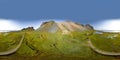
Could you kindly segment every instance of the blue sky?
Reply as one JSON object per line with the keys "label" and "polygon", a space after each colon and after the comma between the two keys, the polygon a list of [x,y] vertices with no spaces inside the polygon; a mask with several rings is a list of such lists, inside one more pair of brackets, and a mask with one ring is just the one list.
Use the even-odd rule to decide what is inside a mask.
{"label": "blue sky", "polygon": [[111,19],[115,19],[119,20],[120,16],[120,0],[0,0],[0,19],[4,19],[11,20],[17,22],[21,24],[31,24],[31,22],[34,26],[34,23],[32,22],[37,22],[43,20],[51,19],[64,20],[69,20],[81,23],[86,24],[88,23],[93,25],[95,26],[100,22],[101,22]]}

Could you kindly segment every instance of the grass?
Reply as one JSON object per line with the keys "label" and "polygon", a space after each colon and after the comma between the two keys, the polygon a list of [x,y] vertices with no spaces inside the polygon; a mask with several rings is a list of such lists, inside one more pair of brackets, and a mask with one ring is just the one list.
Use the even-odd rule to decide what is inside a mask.
{"label": "grass", "polygon": [[12,33],[4,33],[0,35],[0,49],[1,47],[0,52],[8,50],[13,48],[18,44],[20,39],[21,39],[21,33],[14,33],[10,32]]}
{"label": "grass", "polygon": [[91,37],[91,41],[95,47],[96,47],[101,50],[108,52],[113,52],[120,53],[120,34],[114,33],[106,33],[102,34],[95,34]]}
{"label": "grass", "polygon": [[[25,56],[26,58],[26,59],[30,60],[34,59],[33,60],[37,59],[50,60],[70,60],[74,59],[78,60],[82,59],[81,60],[108,60],[106,59],[111,60],[115,59],[111,56],[106,56],[99,54],[95,52],[88,46],[87,42],[89,38],[90,35],[93,42],[95,40],[100,37],[97,37],[99,36],[94,35],[93,36],[91,32],[71,32],[71,34],[68,34],[64,35],[60,33],[52,33],[46,32],[30,31],[26,31],[22,32],[14,32],[8,33],[8,34],[4,36],[4,34],[1,34],[0,37],[0,45],[1,43],[0,48],[1,48],[0,51],[6,51],[4,50],[10,46],[14,46],[18,43],[18,39],[19,40],[21,35],[24,34],[25,34],[24,42],[22,44],[18,51],[16,51],[16,53],[12,55],[12,56],[11,60],[12,60],[12,58],[20,57],[20,59],[24,59]],[[96,43],[100,43],[98,42],[100,41],[96,42]],[[7,44],[4,44],[5,43]],[[11,55],[10,56],[11,58]]]}

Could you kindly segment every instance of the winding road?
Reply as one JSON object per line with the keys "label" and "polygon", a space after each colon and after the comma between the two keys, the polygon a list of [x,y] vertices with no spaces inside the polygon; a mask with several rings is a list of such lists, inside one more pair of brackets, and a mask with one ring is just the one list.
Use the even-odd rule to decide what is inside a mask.
{"label": "winding road", "polygon": [[20,47],[24,39],[24,35],[22,35],[22,37],[19,43],[16,47],[16,48],[8,50],[9,51],[0,52],[0,55],[8,55],[13,53],[17,51]]}
{"label": "winding road", "polygon": [[91,41],[89,39],[88,43],[91,48],[98,53],[105,55],[111,55],[116,56],[120,55],[120,53],[115,52],[111,52],[103,51],[99,49],[98,49],[94,46],[93,45]]}

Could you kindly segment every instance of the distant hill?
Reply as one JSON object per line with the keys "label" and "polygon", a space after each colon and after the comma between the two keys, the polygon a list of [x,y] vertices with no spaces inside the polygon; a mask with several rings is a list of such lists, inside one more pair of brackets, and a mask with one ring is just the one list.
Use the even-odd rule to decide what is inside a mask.
{"label": "distant hill", "polygon": [[81,31],[94,30],[94,29],[91,25],[87,24],[85,25],[77,23],[70,21],[59,22],[51,21],[46,21],[48,22],[43,22],[41,26],[36,30],[39,31],[43,31],[55,33],[55,32],[59,32],[59,31],[63,33],[64,34],[74,31]]}
{"label": "distant hill", "polygon": [[22,31],[32,31],[36,30],[32,27],[26,27],[28,28],[23,28]]}

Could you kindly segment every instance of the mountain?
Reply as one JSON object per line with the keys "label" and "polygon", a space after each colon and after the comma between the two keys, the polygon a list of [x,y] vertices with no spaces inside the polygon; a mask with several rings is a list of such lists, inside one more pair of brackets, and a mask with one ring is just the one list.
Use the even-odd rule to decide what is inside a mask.
{"label": "mountain", "polygon": [[70,21],[59,22],[51,21],[46,21],[48,22],[43,22],[39,28],[36,30],[39,31],[52,32],[52,33],[59,32],[59,31],[63,33],[64,34],[74,31],[83,31],[94,30],[94,29],[91,25],[87,24],[85,25],[77,23]]}

